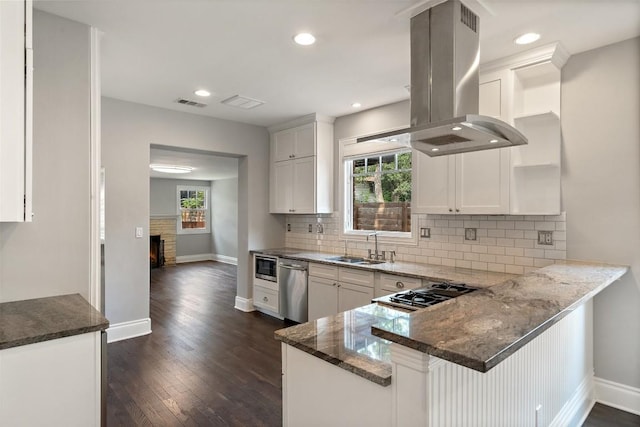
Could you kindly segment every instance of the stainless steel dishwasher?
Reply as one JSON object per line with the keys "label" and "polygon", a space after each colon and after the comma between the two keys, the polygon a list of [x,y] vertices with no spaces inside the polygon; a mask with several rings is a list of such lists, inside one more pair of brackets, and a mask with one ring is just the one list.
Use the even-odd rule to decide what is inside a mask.
{"label": "stainless steel dishwasher", "polygon": [[308,321],[308,287],[307,280],[308,262],[281,259],[279,263],[278,282],[279,283],[280,313],[284,318],[301,323]]}

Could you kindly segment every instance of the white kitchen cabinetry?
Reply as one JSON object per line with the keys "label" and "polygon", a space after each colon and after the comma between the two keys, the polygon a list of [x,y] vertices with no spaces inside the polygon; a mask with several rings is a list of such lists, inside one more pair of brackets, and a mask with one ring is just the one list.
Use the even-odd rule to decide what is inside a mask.
{"label": "white kitchen cabinetry", "polygon": [[100,426],[100,420],[100,332],[94,332],[0,350],[0,414],[2,420],[0,424],[10,426]]}
{"label": "white kitchen cabinetry", "polygon": [[328,316],[369,304],[374,296],[374,273],[369,271],[310,263],[309,267],[308,292],[309,321]]}
{"label": "white kitchen cabinetry", "polygon": [[421,287],[422,285],[422,280],[418,278],[413,278],[382,273],[380,274],[376,283],[376,297],[379,297]]}
{"label": "white kitchen cabinetry", "polygon": [[270,128],[272,135],[271,139],[270,208],[270,213],[302,214],[317,213],[331,213],[333,209],[333,118],[327,118],[314,114],[283,125]]}
{"label": "white kitchen cabinetry", "polygon": [[529,140],[528,145],[432,158],[414,150],[413,201],[412,211],[416,213],[447,214],[483,214],[554,215],[560,213],[560,152],[561,140],[559,114],[560,110],[560,71],[569,56],[560,45],[556,43],[484,65],[481,70],[479,96],[479,113],[498,118],[517,127]]}
{"label": "white kitchen cabinetry", "polygon": [[[413,194],[415,194],[412,210],[417,213],[446,214],[505,214],[509,212],[509,149],[495,149],[447,156],[431,157],[413,149]],[[503,94],[503,81],[498,77],[481,84],[479,114],[491,115],[504,120],[502,116],[494,116],[504,112],[503,103],[506,99]]]}
{"label": "white kitchen cabinetry", "polygon": [[0,1],[0,222],[23,222],[32,220],[31,198],[32,136],[32,96],[33,78],[32,21],[32,5],[30,0],[26,1]]}

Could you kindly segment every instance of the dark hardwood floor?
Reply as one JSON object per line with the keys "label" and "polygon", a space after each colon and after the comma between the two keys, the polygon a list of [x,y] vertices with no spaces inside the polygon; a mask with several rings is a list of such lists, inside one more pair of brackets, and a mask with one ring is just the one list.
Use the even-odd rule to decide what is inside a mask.
{"label": "dark hardwood floor", "polygon": [[283,322],[257,312],[246,313],[233,309],[236,290],[236,266],[218,263],[200,262],[152,270],[150,308],[153,332],[149,336],[108,344],[108,426],[154,425],[159,426],[188,425],[217,426],[281,426],[281,360],[280,343],[273,338],[273,331],[286,326]]}
{"label": "dark hardwood floor", "polygon": [[[281,406],[281,374],[280,343],[273,338],[273,331],[288,325],[283,322],[257,312],[243,313],[233,308],[236,291],[236,267],[215,262],[200,262],[152,270],[150,308],[153,333],[147,336],[109,344],[107,426],[278,426],[282,425]],[[583,427],[621,427],[640,426],[640,417],[596,403]]]}

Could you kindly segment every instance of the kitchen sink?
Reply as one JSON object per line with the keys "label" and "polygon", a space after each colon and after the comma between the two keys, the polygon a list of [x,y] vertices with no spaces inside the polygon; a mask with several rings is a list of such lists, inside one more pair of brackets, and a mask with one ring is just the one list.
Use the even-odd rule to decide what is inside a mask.
{"label": "kitchen sink", "polygon": [[330,257],[326,260],[341,262],[349,263],[351,264],[368,265],[381,264],[387,262],[380,260],[375,260],[361,257],[341,256],[337,256],[333,257]]}

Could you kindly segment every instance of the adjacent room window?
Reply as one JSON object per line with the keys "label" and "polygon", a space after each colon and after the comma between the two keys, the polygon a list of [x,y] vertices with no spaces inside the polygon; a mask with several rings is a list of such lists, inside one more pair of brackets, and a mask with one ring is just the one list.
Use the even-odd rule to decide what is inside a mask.
{"label": "adjacent room window", "polygon": [[183,186],[177,186],[178,211],[181,218],[178,222],[178,233],[184,234],[193,233],[206,233],[210,232],[209,197],[209,187]]}
{"label": "adjacent room window", "polygon": [[370,232],[377,231],[398,233],[398,237],[410,236],[411,230],[411,181],[412,155],[410,150],[405,149],[392,152],[369,154],[358,157],[345,159],[345,232],[356,232],[361,230]]}

